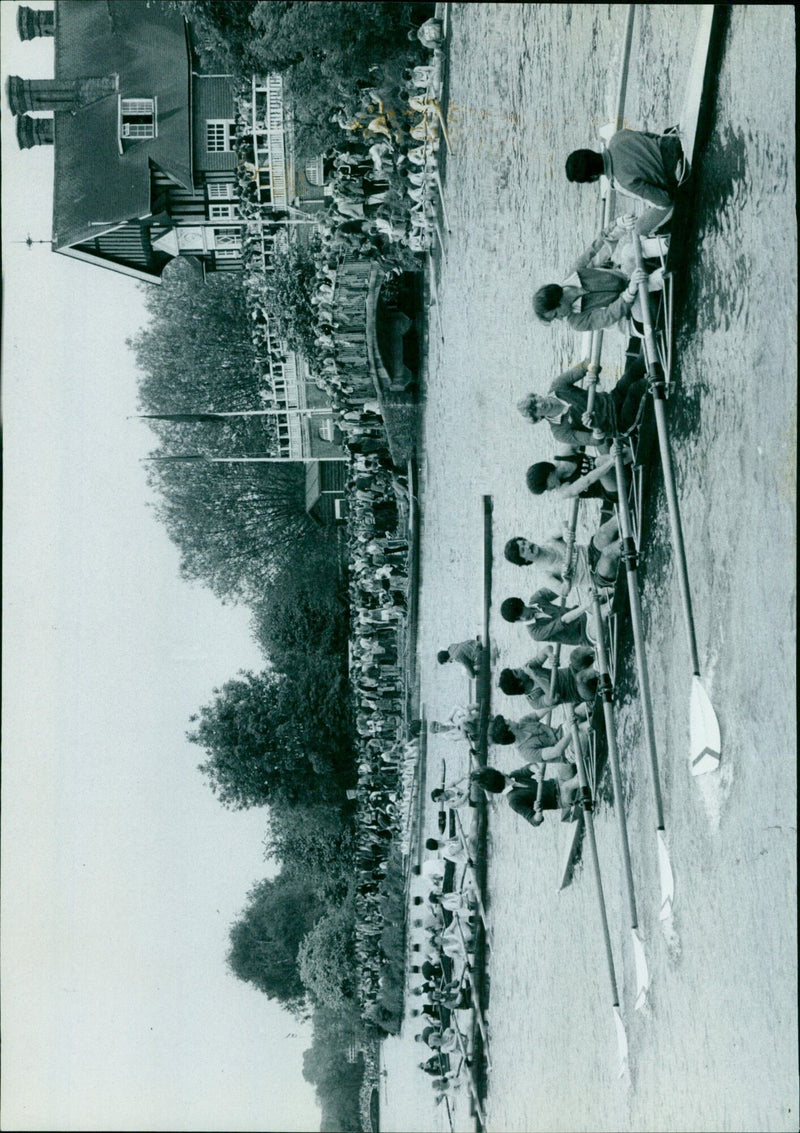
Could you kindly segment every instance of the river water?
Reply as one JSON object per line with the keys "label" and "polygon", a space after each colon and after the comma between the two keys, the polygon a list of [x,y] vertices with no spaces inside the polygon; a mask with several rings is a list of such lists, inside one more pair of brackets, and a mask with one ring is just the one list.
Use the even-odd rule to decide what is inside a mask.
{"label": "river water", "polygon": [[[725,758],[717,775],[693,780],[688,771],[689,667],[662,497],[655,495],[656,517],[642,566],[645,624],[667,832],[676,885],[675,916],[666,933],[658,921],[659,884],[652,791],[635,698],[627,697],[617,709],[635,887],[652,984],[646,1008],[634,1012],[633,965],[613,811],[600,809],[596,826],[629,1050],[629,1073],[621,1078],[595,891],[588,868],[563,895],[554,892],[565,833],[556,823],[531,830],[501,806],[490,817],[489,885],[495,945],[490,964],[488,1128],[495,1130],[757,1130],[797,1128],[795,587],[796,295],[794,19],[790,7],[730,8],[712,132],[700,171],[687,309],[678,342],[678,377],[670,418],[703,678],[720,718]],[[501,664],[521,664],[531,651],[496,612],[503,597],[526,593],[518,570],[502,560],[502,546],[510,535],[547,536],[566,511],[529,496],[523,478],[528,463],[550,456],[549,436],[521,420],[514,403],[580,357],[580,343],[567,331],[538,326],[530,302],[535,286],[556,279],[595,233],[596,190],[567,184],[562,171],[567,151],[591,143],[614,105],[626,9],[589,5],[454,5],[450,15],[450,137],[446,197],[451,230],[439,282],[441,324],[432,316],[430,374],[425,422],[420,671],[428,718],[440,717],[465,698],[465,681],[435,665],[435,649],[482,631],[482,493],[494,498],[495,579],[492,631]],[[625,119],[631,127],[661,130],[679,117],[698,16],[696,7],[658,5],[638,8]],[[417,1063],[420,1050],[410,1026],[384,1045],[383,1129],[448,1129],[445,1107],[436,1108]],[[456,744],[431,736],[428,763],[436,779],[442,756],[454,775],[463,756]],[[621,362],[621,343],[606,335],[606,377]],[[514,718],[520,709],[497,691],[494,708]],[[455,1104],[455,1127],[471,1127],[464,1099]]]}

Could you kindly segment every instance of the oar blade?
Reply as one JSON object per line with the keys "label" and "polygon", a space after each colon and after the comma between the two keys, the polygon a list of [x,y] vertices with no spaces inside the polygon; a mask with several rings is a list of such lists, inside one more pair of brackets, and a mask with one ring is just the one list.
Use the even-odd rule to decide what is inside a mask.
{"label": "oar blade", "polygon": [[622,1078],[628,1070],[628,1043],[624,1024],[618,1007],[615,1005],[613,1009],[617,1036],[619,1061],[619,1070],[618,1077]]}
{"label": "oar blade", "polygon": [[661,902],[659,918],[665,920],[672,916],[674,896],[674,879],[670,857],[663,830],[658,830],[657,835],[659,868],[661,887]]}
{"label": "oar blade", "polygon": [[635,966],[637,990],[635,1004],[635,1011],[643,1008],[646,1002],[650,983],[650,976],[644,949],[644,945],[637,929],[633,928],[632,933],[632,940]]}
{"label": "oar blade", "polygon": [[694,675],[692,681],[690,708],[690,741],[691,749],[690,760],[692,774],[696,776],[717,770],[721,760],[721,742],[719,725],[713,706],[698,676]]}

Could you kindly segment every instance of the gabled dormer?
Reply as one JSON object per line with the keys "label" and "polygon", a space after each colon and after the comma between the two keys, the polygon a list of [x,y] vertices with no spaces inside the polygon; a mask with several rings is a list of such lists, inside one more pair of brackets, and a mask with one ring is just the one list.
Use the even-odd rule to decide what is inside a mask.
{"label": "gabled dormer", "polygon": [[158,103],[156,97],[134,98],[120,96],[118,100],[118,116],[117,127],[119,152],[123,153],[126,146],[143,139],[155,139],[158,135]]}

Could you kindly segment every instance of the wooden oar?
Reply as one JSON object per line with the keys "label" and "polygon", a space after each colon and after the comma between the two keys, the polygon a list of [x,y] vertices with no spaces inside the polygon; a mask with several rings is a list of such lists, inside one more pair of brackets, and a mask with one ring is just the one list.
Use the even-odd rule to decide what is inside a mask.
{"label": "wooden oar", "polygon": [[[571,585],[573,571],[572,562],[580,500],[577,498],[572,501],[565,544],[566,549],[565,560],[565,580]],[[550,703],[554,700],[558,669],[561,651],[560,641],[555,647],[549,693]],[[561,611],[565,611],[567,600],[567,594],[562,594],[561,599]],[[549,725],[552,715],[552,709],[547,714],[546,721]]]}
{"label": "wooden oar", "polygon": [[[439,833],[444,833],[446,826],[447,819],[446,816],[446,810],[443,802],[442,801],[438,814],[438,827]],[[441,790],[444,791],[446,782],[446,762],[442,759],[442,769]]]}
{"label": "wooden oar", "polygon": [[639,929],[626,820],[625,804],[613,716],[613,691],[605,642],[601,606],[596,585],[591,573],[587,568],[588,583],[597,630],[596,652],[608,750],[624,871],[635,964],[637,988],[635,1006],[637,1010],[643,1007],[646,1001],[650,980],[643,944]]}
{"label": "wooden oar", "polygon": [[659,841],[659,860],[662,882],[662,902],[660,912],[661,919],[666,919],[672,913],[673,881],[668,852],[666,847],[662,800],[649,680],[645,649],[637,570],[637,550],[632,531],[632,525],[620,442],[616,439],[613,446],[618,488],[620,523],[623,539],[623,550],[622,555],[625,565],[639,689],[646,744],[650,764],[657,821],[657,833]]}
{"label": "wooden oar", "polygon": [[619,1077],[623,1076],[627,1068],[628,1048],[624,1024],[621,1017],[619,995],[617,986],[611,941],[598,857],[593,819],[593,799],[587,783],[583,754],[578,729],[572,704],[566,704],[567,719],[572,735],[575,757],[582,797],[586,828],[596,885],[612,999],[620,1062]]}
{"label": "wooden oar", "polygon": [[466,1067],[467,1078],[475,1107],[481,1125],[485,1130],[486,1126],[485,1115],[482,1106],[480,1094],[472,1072],[468,1053],[464,1044],[464,1040],[458,1027],[453,1020],[451,1025],[456,1035],[458,1044]]}
{"label": "wooden oar", "polygon": [[[692,775],[698,775],[718,769],[721,757],[721,743],[719,726],[714,709],[700,679],[700,670],[681,521],[670,449],[665,407],[666,390],[663,374],[658,362],[647,282],[639,284],[639,297],[644,328],[644,346],[648,380],[653,401],[668,510],[669,521],[692,669],[692,678],[690,700],[690,764]],[[634,234],[634,245],[637,267],[644,268],[640,239]]]}

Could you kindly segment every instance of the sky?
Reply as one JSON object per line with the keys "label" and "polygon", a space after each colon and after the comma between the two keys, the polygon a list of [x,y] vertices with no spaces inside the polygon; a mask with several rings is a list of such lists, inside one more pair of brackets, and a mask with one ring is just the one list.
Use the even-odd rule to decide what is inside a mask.
{"label": "sky", "polygon": [[2,1128],[11,1129],[305,1130],[319,1128],[320,1111],[301,1069],[311,1030],[227,970],[228,932],[253,885],[274,870],[263,858],[266,810],[228,812],[218,803],[197,768],[203,752],[184,738],[191,715],[240,669],[260,669],[264,661],[249,635],[247,610],[223,606],[209,592],[179,580],[179,554],[150,510],[144,458],[155,440],[135,415],[137,373],[125,342],[146,320],[137,283],[23,241],[50,240],[54,151],[49,147],[19,151],[5,91],[7,74],[37,79],[53,75],[52,40],[20,43],[15,26],[17,4],[1,3],[2,59],[2,399],[4,442],[2,873],[2,1003],[3,1033]]}

